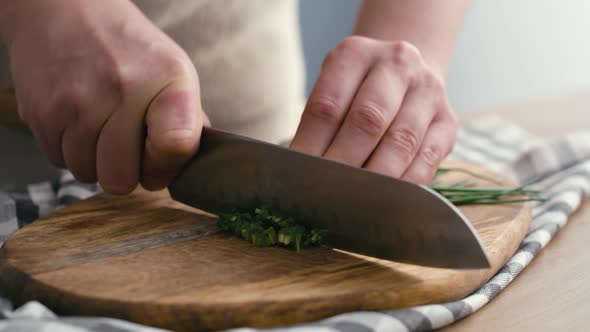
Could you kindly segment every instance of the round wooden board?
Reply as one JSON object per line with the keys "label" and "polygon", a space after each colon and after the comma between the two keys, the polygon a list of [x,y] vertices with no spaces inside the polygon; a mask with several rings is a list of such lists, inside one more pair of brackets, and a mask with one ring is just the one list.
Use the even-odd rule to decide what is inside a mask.
{"label": "round wooden board", "polygon": [[[102,195],[75,204],[39,220],[15,233],[0,250],[0,286],[18,304],[35,298],[61,314],[110,316],[180,331],[213,330],[242,326],[268,327],[314,320],[349,311],[391,309],[456,300],[470,293],[493,275],[516,250],[526,231],[530,220],[530,207],[524,203],[490,206],[469,206],[461,208],[476,229],[484,244],[491,260],[492,268],[479,270],[452,270],[423,267],[386,261],[325,248],[306,249],[299,253],[281,248],[257,248],[244,241],[218,232],[213,217],[170,200],[167,193],[139,192],[126,197]],[[456,173],[445,177],[444,181],[449,183],[469,177]],[[451,166],[467,167],[478,172],[490,173],[469,165],[451,163]],[[482,186],[494,186],[479,180],[472,180]],[[504,185],[514,185],[510,180],[505,180]]]}

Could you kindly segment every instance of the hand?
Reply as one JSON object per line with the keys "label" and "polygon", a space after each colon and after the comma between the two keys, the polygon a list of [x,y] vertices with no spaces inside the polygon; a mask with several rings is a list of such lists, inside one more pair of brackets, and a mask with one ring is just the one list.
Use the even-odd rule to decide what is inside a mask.
{"label": "hand", "polygon": [[296,134],[291,144],[293,149],[334,160],[417,183],[426,184],[431,181],[439,164],[452,151],[457,131],[457,120],[449,105],[442,77],[428,67],[417,48],[406,42],[390,42],[355,36],[346,39],[330,52],[324,61],[320,75],[311,93]]}
{"label": "hand", "polygon": [[140,181],[146,189],[154,190],[167,186],[180,168],[197,150],[202,126],[209,123],[201,109],[198,76],[185,52],[157,28],[128,0],[113,0],[107,5],[100,1],[39,0],[24,0],[10,4],[11,21],[2,26],[3,36],[9,48],[12,70],[21,118],[29,125],[37,142],[50,161],[58,167],[67,167],[80,181],[93,182],[98,180],[106,193],[125,194],[133,190]]}

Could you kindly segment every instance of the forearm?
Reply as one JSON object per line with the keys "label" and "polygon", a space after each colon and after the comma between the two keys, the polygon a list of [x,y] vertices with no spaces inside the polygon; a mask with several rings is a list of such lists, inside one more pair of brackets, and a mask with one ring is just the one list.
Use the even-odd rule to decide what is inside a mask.
{"label": "forearm", "polygon": [[428,65],[442,76],[446,76],[447,69],[454,43],[466,12],[469,4],[469,0],[450,0],[446,1],[426,0],[364,0],[359,13],[354,31],[354,34],[385,40],[404,40],[413,44],[419,49]]}

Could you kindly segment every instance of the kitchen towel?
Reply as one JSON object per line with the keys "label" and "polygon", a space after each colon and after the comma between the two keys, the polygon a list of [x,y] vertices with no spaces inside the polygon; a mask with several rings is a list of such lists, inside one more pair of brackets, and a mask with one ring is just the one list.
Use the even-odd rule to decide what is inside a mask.
{"label": "kitchen towel", "polygon": [[[425,331],[443,327],[474,313],[492,300],[522,271],[547,244],[561,227],[566,225],[568,218],[590,192],[590,132],[573,133],[557,139],[547,140],[532,136],[517,126],[497,118],[488,118],[463,127],[459,131],[457,144],[450,158],[478,164],[499,172],[510,174],[523,183],[536,181],[531,188],[543,191],[546,201],[533,203],[533,219],[527,234],[516,252],[497,274],[470,295],[458,301],[397,310],[373,312],[349,312],[315,322],[270,329],[274,331],[302,332],[307,331],[345,332],[362,331]],[[101,190],[95,185],[87,185],[76,182],[69,173],[65,173],[59,181],[30,185],[22,190],[0,192],[0,242],[4,242],[12,232],[42,216],[69,203],[92,196]],[[58,317],[48,308],[37,302],[30,302],[14,310],[8,300],[0,297],[0,331],[162,331],[157,329],[115,319],[95,317]],[[259,330],[246,327],[232,330],[242,332],[254,332]]]}

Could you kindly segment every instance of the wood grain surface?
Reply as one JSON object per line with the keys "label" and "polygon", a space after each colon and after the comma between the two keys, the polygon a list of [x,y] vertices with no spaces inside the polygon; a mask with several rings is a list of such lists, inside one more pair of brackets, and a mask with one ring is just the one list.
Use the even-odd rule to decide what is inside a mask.
{"label": "wood grain surface", "polygon": [[[516,249],[526,230],[530,219],[530,208],[524,203],[498,206],[470,206],[461,208],[477,230],[491,259],[492,268],[480,270],[454,270],[429,268],[381,260],[326,248],[306,249],[299,253],[284,248],[257,248],[244,241],[221,233],[216,229],[215,217],[172,201],[166,192],[150,193],[139,191],[127,197],[102,195],[80,202],[35,222],[14,234],[0,250],[0,288],[10,290],[9,296],[18,304],[35,298],[61,314],[110,316],[180,331],[213,330],[241,326],[267,327],[308,321],[348,311],[390,309],[458,299],[470,293],[495,273]],[[448,183],[463,179],[466,175],[452,174],[445,179]],[[494,186],[480,181],[480,186]]]}

